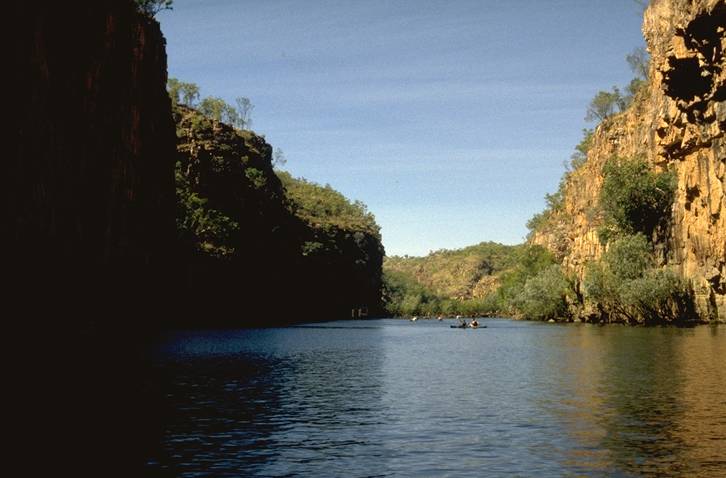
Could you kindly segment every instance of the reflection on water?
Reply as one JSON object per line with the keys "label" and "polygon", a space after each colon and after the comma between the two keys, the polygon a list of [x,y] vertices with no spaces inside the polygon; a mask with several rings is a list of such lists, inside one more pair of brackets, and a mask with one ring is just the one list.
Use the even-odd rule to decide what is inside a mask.
{"label": "reflection on water", "polygon": [[150,467],[181,476],[350,476],[615,475],[726,476],[726,336],[723,328],[701,327],[690,329],[566,326],[496,320],[487,321],[487,330],[451,330],[448,323],[382,320],[333,323],[276,329],[174,333],[159,347],[157,364],[164,377],[169,409],[163,455]]}

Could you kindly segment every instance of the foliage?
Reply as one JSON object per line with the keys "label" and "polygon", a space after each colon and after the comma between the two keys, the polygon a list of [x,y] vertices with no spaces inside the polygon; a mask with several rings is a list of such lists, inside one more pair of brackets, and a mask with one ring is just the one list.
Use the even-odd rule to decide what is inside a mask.
{"label": "foliage", "polygon": [[621,298],[622,289],[628,282],[639,278],[652,264],[652,258],[648,241],[642,234],[624,237],[612,242],[599,263],[590,263],[587,268],[583,285],[586,297],[598,304],[602,309],[610,314],[621,313],[625,312]]}
{"label": "foliage", "polygon": [[651,254],[651,247],[645,236],[641,234],[626,236],[612,243],[608,249],[604,256],[604,261],[614,276],[617,281],[626,281],[635,279],[642,276],[645,270],[653,265],[653,260]]}
{"label": "foliage", "polygon": [[693,293],[689,282],[672,270],[668,269],[652,269],[645,272],[643,276],[630,282],[627,287],[622,288],[622,301],[632,310],[632,314],[645,323],[659,323],[665,321],[686,321],[695,316],[693,308]]}
{"label": "foliage", "polygon": [[240,130],[249,129],[252,123],[251,112],[254,108],[254,106],[249,98],[243,97],[236,98],[236,107],[228,103],[221,98],[212,96],[206,97],[199,101],[200,95],[200,89],[198,85],[194,83],[183,82],[175,78],[169,78],[167,82],[167,89],[174,107],[181,104],[194,108],[207,117],[216,121],[223,122]]}
{"label": "foliage", "polygon": [[495,313],[492,301],[488,298],[455,299],[438,295],[404,273],[393,271],[384,271],[383,299],[388,313],[394,316],[411,316],[415,315],[430,316],[436,316],[440,315],[447,316],[455,315],[476,316]]}
{"label": "foliage", "polygon": [[[273,148],[260,136],[226,123],[236,118],[220,98],[206,98],[200,106],[204,113],[182,104],[184,84],[170,80],[169,91],[175,105],[173,113],[177,126],[177,226],[186,273],[183,286],[194,292],[190,298],[204,308],[225,301],[236,306],[240,291],[244,291],[246,316],[261,316],[258,312],[283,311],[288,317],[290,307],[301,313],[315,313],[318,318],[348,316],[352,308],[379,315],[381,308],[381,265],[384,255],[378,225],[362,203],[350,201],[328,186],[324,187],[288,177],[287,191],[273,169]],[[278,300],[279,284],[285,284],[285,301]]]}
{"label": "foliage", "polygon": [[278,168],[284,166],[287,162],[284,152],[278,148],[273,149],[272,164],[273,167]]}
{"label": "foliage", "polygon": [[683,321],[692,316],[693,299],[690,284],[672,270],[655,267],[648,240],[641,234],[623,237],[611,243],[599,263],[592,263],[588,265],[583,285],[586,298],[596,304],[607,319],[612,321],[623,320],[633,323],[654,323],[666,321]]}
{"label": "foliage", "polygon": [[[384,298],[388,312],[395,315],[449,315],[460,314],[470,316],[498,313],[495,294],[502,273],[516,266],[525,246],[508,246],[491,242],[487,242],[458,250],[441,250],[433,252],[424,257],[387,257],[384,263],[384,278],[388,292]],[[414,304],[418,305],[414,308],[410,307]]]}
{"label": "foliage", "polygon": [[384,300],[387,310],[394,315],[448,315],[459,314],[473,316],[484,314],[512,314],[516,312],[515,301],[528,279],[554,263],[552,256],[541,246],[507,246],[489,242],[458,250],[442,250],[430,253],[427,257],[387,257],[384,266],[384,280],[386,284]]}
{"label": "foliage", "polygon": [[647,50],[643,47],[638,47],[626,56],[626,60],[634,74],[636,75],[636,79],[643,80],[647,80],[649,76],[650,58]]}
{"label": "foliage", "polygon": [[559,265],[551,265],[533,276],[527,279],[523,289],[514,301],[514,306],[524,317],[534,320],[546,320],[562,318],[567,314],[567,297],[574,294],[571,282],[567,279]]}
{"label": "foliage", "polygon": [[169,78],[167,82],[167,89],[173,106],[177,106],[179,104],[184,104],[190,107],[194,107],[199,98],[199,86],[193,83],[183,82],[175,78]]}
{"label": "foliage", "polygon": [[384,265],[385,270],[400,272],[411,277],[441,297],[448,297],[460,300],[469,298],[480,297],[496,284],[492,283],[493,277],[514,265],[514,257],[516,250],[523,246],[508,246],[491,242],[485,242],[457,250],[449,250],[443,249],[434,251],[423,257],[395,256],[386,258]]}
{"label": "foliage", "polygon": [[380,227],[375,223],[375,218],[361,201],[352,202],[329,185],[322,186],[302,178],[294,178],[288,173],[284,171],[276,171],[292,203],[293,212],[307,223],[319,229],[339,229],[349,231],[360,231],[368,233],[380,239]]}
{"label": "foliage", "polygon": [[594,131],[591,129],[583,129],[583,138],[579,144],[575,148],[575,152],[571,156],[570,166],[572,170],[578,170],[586,161],[588,152],[592,146],[594,135]]}
{"label": "foliage", "polygon": [[163,10],[171,10],[172,8],[173,0],[136,0],[135,2],[139,10],[150,17],[154,17],[158,13]]}
{"label": "foliage", "polygon": [[535,214],[527,221],[526,226],[530,232],[530,234],[543,230],[548,223],[550,219],[550,213],[552,212],[546,209],[541,212]]}
{"label": "foliage", "polygon": [[599,204],[605,219],[606,230],[627,234],[642,233],[650,236],[658,225],[666,218],[673,202],[676,185],[675,176],[669,172],[655,173],[643,158],[630,159],[612,158],[603,168],[604,179]]}
{"label": "foliage", "polygon": [[[390,314],[397,316],[408,316],[422,314],[434,313],[433,309],[440,309],[438,303],[441,300],[430,291],[410,277],[402,273],[393,271],[384,271],[383,281],[384,279],[383,297],[386,308]],[[434,308],[433,304],[437,304]]]}
{"label": "foliage", "polygon": [[190,189],[188,181],[183,173],[181,163],[177,161],[175,171],[177,204],[176,225],[178,235],[183,242],[193,244],[202,252],[221,257],[230,256],[235,250],[233,239],[234,235],[239,229],[239,224],[223,213],[208,206],[208,200],[201,197]]}
{"label": "foliage", "polygon": [[[470,316],[498,314],[509,315],[521,315],[535,319],[562,317],[566,313],[565,298],[572,294],[572,286],[555,262],[553,256],[541,246],[506,246],[494,243],[484,243],[459,250],[434,252],[425,257],[399,257],[387,258],[384,264],[384,302],[389,313],[396,315],[447,315],[460,314]],[[488,281],[492,285],[480,295],[474,295],[472,290],[480,280]],[[471,267],[477,263],[479,268]],[[452,281],[457,287],[447,281]]]}
{"label": "foliage", "polygon": [[237,116],[236,118],[237,122],[232,124],[240,129],[250,129],[252,124],[251,113],[254,108],[254,106],[249,98],[245,97],[237,97],[235,101],[237,106],[236,110]]}
{"label": "foliage", "polygon": [[587,109],[585,121],[596,121],[600,122],[605,120],[617,112],[623,112],[628,106],[630,101],[629,97],[622,95],[618,86],[613,86],[611,91],[599,91],[591,101]]}
{"label": "foliage", "polygon": [[216,121],[220,121],[234,126],[238,121],[238,114],[235,108],[224,101],[222,98],[210,96],[202,99],[197,108],[202,114]]}
{"label": "foliage", "polygon": [[555,212],[560,211],[564,205],[565,197],[566,177],[563,177],[559,184],[558,189],[554,194],[546,193],[544,198],[546,203],[545,208],[542,212],[536,214],[527,221],[526,225],[530,232],[530,235],[536,232],[545,230],[550,223],[553,217]]}
{"label": "foliage", "polygon": [[248,179],[255,189],[259,189],[263,188],[267,183],[264,173],[260,170],[253,167],[250,167],[245,170],[245,174]]}
{"label": "foliage", "polygon": [[533,245],[521,249],[517,255],[514,267],[503,273],[501,277],[500,286],[496,291],[493,299],[495,308],[500,312],[508,314],[514,314],[520,311],[517,306],[517,300],[528,279],[537,275],[547,268],[555,264],[555,260],[551,253],[541,246]]}

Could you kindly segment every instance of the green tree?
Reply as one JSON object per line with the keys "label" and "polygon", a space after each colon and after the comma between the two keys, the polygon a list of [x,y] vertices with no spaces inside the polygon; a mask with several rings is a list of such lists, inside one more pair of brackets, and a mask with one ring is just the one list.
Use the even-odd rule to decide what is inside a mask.
{"label": "green tree", "polygon": [[653,266],[653,259],[651,253],[651,247],[649,242],[643,234],[637,234],[623,237],[613,242],[608,248],[603,260],[618,281],[626,281],[635,279],[641,277],[645,270]]}
{"label": "green tree", "polygon": [[167,89],[173,105],[182,104],[192,107],[194,106],[199,97],[199,89],[198,85],[181,81],[175,78],[169,78],[167,82]]}
{"label": "green tree", "polygon": [[239,124],[239,116],[235,108],[231,105],[225,102],[222,98],[210,96],[211,97],[206,97],[199,102],[198,110],[206,116],[217,121],[220,121],[231,125],[235,125]]}
{"label": "green tree", "polygon": [[171,10],[172,8],[173,0],[136,0],[136,4],[139,10],[150,17],[154,17],[157,13],[163,10]]}
{"label": "green tree", "polygon": [[287,163],[287,159],[285,157],[284,153],[281,149],[277,148],[273,149],[272,162],[273,167],[278,168],[283,166]]}
{"label": "green tree", "polygon": [[176,195],[177,203],[176,228],[180,241],[195,245],[198,250],[213,256],[222,257],[229,256],[235,252],[234,242],[234,236],[239,230],[239,224],[223,213],[208,206],[208,200],[200,196],[191,190],[188,180],[184,174],[181,162],[177,162],[175,169]]}
{"label": "green tree", "polygon": [[276,172],[282,183],[296,215],[309,224],[313,224],[323,229],[336,229],[348,231],[359,231],[371,234],[375,237],[380,238],[380,227],[375,223],[375,218],[361,201],[352,202],[329,185],[322,186],[301,178],[294,178],[288,172],[278,170]]}
{"label": "green tree", "polygon": [[167,81],[167,90],[170,98],[172,102],[172,106],[175,106],[179,104],[180,100],[181,83],[178,79],[169,77]]}
{"label": "green tree", "polygon": [[648,53],[644,47],[638,47],[626,56],[626,60],[637,79],[643,80],[647,80],[649,75],[650,59]]}
{"label": "green tree", "polygon": [[536,245],[534,246],[527,246],[518,253],[516,259],[516,265],[511,269],[501,275],[501,280],[499,288],[495,292],[497,306],[496,307],[498,312],[507,313],[512,313],[517,311],[516,302],[517,298],[529,278],[535,276],[548,267],[555,264],[555,260],[551,253],[540,246]]}
{"label": "green tree", "polygon": [[628,105],[628,101],[621,93],[617,86],[613,86],[612,91],[599,91],[588,106],[585,118],[586,121],[596,121],[600,122],[605,120],[617,112],[626,109]]}
{"label": "green tree", "polygon": [[597,304],[603,315],[610,321],[624,320],[633,323],[658,323],[678,321],[686,321],[695,316],[693,292],[689,282],[684,279],[673,270],[655,267],[650,244],[642,234],[620,238],[611,244],[599,263],[592,263],[587,266],[583,288],[587,299]]}
{"label": "green tree", "polygon": [[515,299],[514,305],[526,318],[536,320],[546,320],[563,318],[567,313],[567,297],[573,295],[572,286],[562,271],[559,265],[555,264],[543,269],[536,275],[527,279],[522,291]]}
{"label": "green tree", "polygon": [[254,108],[254,106],[249,98],[245,97],[239,97],[235,99],[237,107],[236,109],[238,116],[238,123],[235,125],[240,129],[250,129],[252,124],[251,113]]}
{"label": "green tree", "polygon": [[646,323],[659,323],[665,321],[686,321],[695,316],[693,291],[689,282],[672,270],[663,268],[647,270],[641,277],[629,282],[627,286],[621,289],[622,302],[632,311],[632,315],[637,317],[639,321]]}
{"label": "green tree", "polygon": [[658,225],[667,217],[674,198],[676,183],[676,177],[670,172],[655,173],[641,156],[633,159],[611,158],[603,168],[604,179],[599,203],[605,217],[606,228],[617,233],[632,234],[639,232],[650,236]]}
{"label": "green tree", "polygon": [[582,166],[586,161],[588,152],[592,146],[594,135],[594,131],[591,129],[583,129],[583,138],[579,144],[575,148],[575,152],[571,156],[570,165],[573,171]]}

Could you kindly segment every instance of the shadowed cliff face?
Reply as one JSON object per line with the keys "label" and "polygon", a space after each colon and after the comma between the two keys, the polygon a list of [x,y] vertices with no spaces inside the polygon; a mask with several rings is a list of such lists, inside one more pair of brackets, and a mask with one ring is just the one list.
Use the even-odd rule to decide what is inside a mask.
{"label": "shadowed cliff face", "polygon": [[[10,146],[4,153],[3,190],[3,272],[10,285],[2,305],[5,320],[24,329],[11,340],[16,343],[20,383],[10,389],[21,394],[15,419],[21,423],[12,439],[26,447],[29,455],[20,459],[28,474],[85,476],[139,476],[157,435],[153,434],[156,413],[148,402],[151,381],[142,359],[143,344],[158,316],[174,234],[174,204],[173,163],[175,151],[174,127],[166,90],[166,59],[163,39],[157,23],[137,13],[133,1],[17,1],[10,4],[11,52],[5,69],[10,77]],[[44,467],[54,470],[52,474],[38,471]]]}
{"label": "shadowed cliff face", "polygon": [[604,250],[596,232],[601,223],[593,207],[598,202],[603,180],[603,165],[613,156],[626,157],[643,156],[658,170],[670,169],[676,172],[678,183],[674,203],[666,230],[660,231],[655,245],[659,263],[676,266],[693,283],[700,320],[726,320],[726,107],[726,2],[722,0],[655,0],[645,13],[643,30],[652,59],[649,84],[627,111],[604,122],[597,128],[587,162],[568,176],[563,210],[557,214],[558,233],[535,234],[533,242],[562,252],[564,264],[582,278],[588,261],[600,258]]}
{"label": "shadowed cliff face", "polygon": [[[267,325],[334,318],[341,319],[351,317],[351,309],[365,307],[373,314],[380,311],[383,248],[378,234],[359,226],[343,227],[325,216],[301,218],[296,212],[301,208],[288,193],[273,169],[272,148],[263,138],[250,131],[241,131],[221,122],[207,118],[192,108],[180,105],[174,109],[178,137],[177,178],[179,236],[182,252],[179,263],[183,270],[178,302],[184,304],[185,323],[198,326],[242,326],[254,324]],[[315,188],[319,186],[308,185],[307,197],[314,204]],[[315,209],[326,209],[327,204],[317,203]],[[291,187],[297,183],[287,175]]]}
{"label": "shadowed cliff face", "polygon": [[[14,148],[6,155],[5,205],[10,209],[5,221],[14,261],[27,280],[23,286],[52,294],[77,315],[91,299],[104,295],[94,306],[128,289],[140,294],[159,272],[173,238],[173,177],[174,129],[166,89],[166,61],[164,41],[157,23],[138,14],[131,2],[98,1],[92,2],[19,2],[14,64],[8,71],[14,76],[13,98],[17,103],[12,132]],[[136,300],[132,294],[124,300]]]}

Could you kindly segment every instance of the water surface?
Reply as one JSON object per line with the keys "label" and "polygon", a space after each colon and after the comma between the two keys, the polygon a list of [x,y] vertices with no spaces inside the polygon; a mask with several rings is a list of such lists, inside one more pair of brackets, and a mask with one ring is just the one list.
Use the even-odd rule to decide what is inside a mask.
{"label": "water surface", "polygon": [[476,330],[450,329],[451,322],[424,321],[412,322],[390,319],[320,323],[287,328],[181,332],[170,334],[159,347],[155,361],[163,377],[168,409],[163,455],[155,466],[181,477],[291,476],[551,476],[574,475],[603,476],[726,476],[726,329],[706,326],[687,329],[580,325],[559,325],[491,319],[483,321],[489,328]]}

